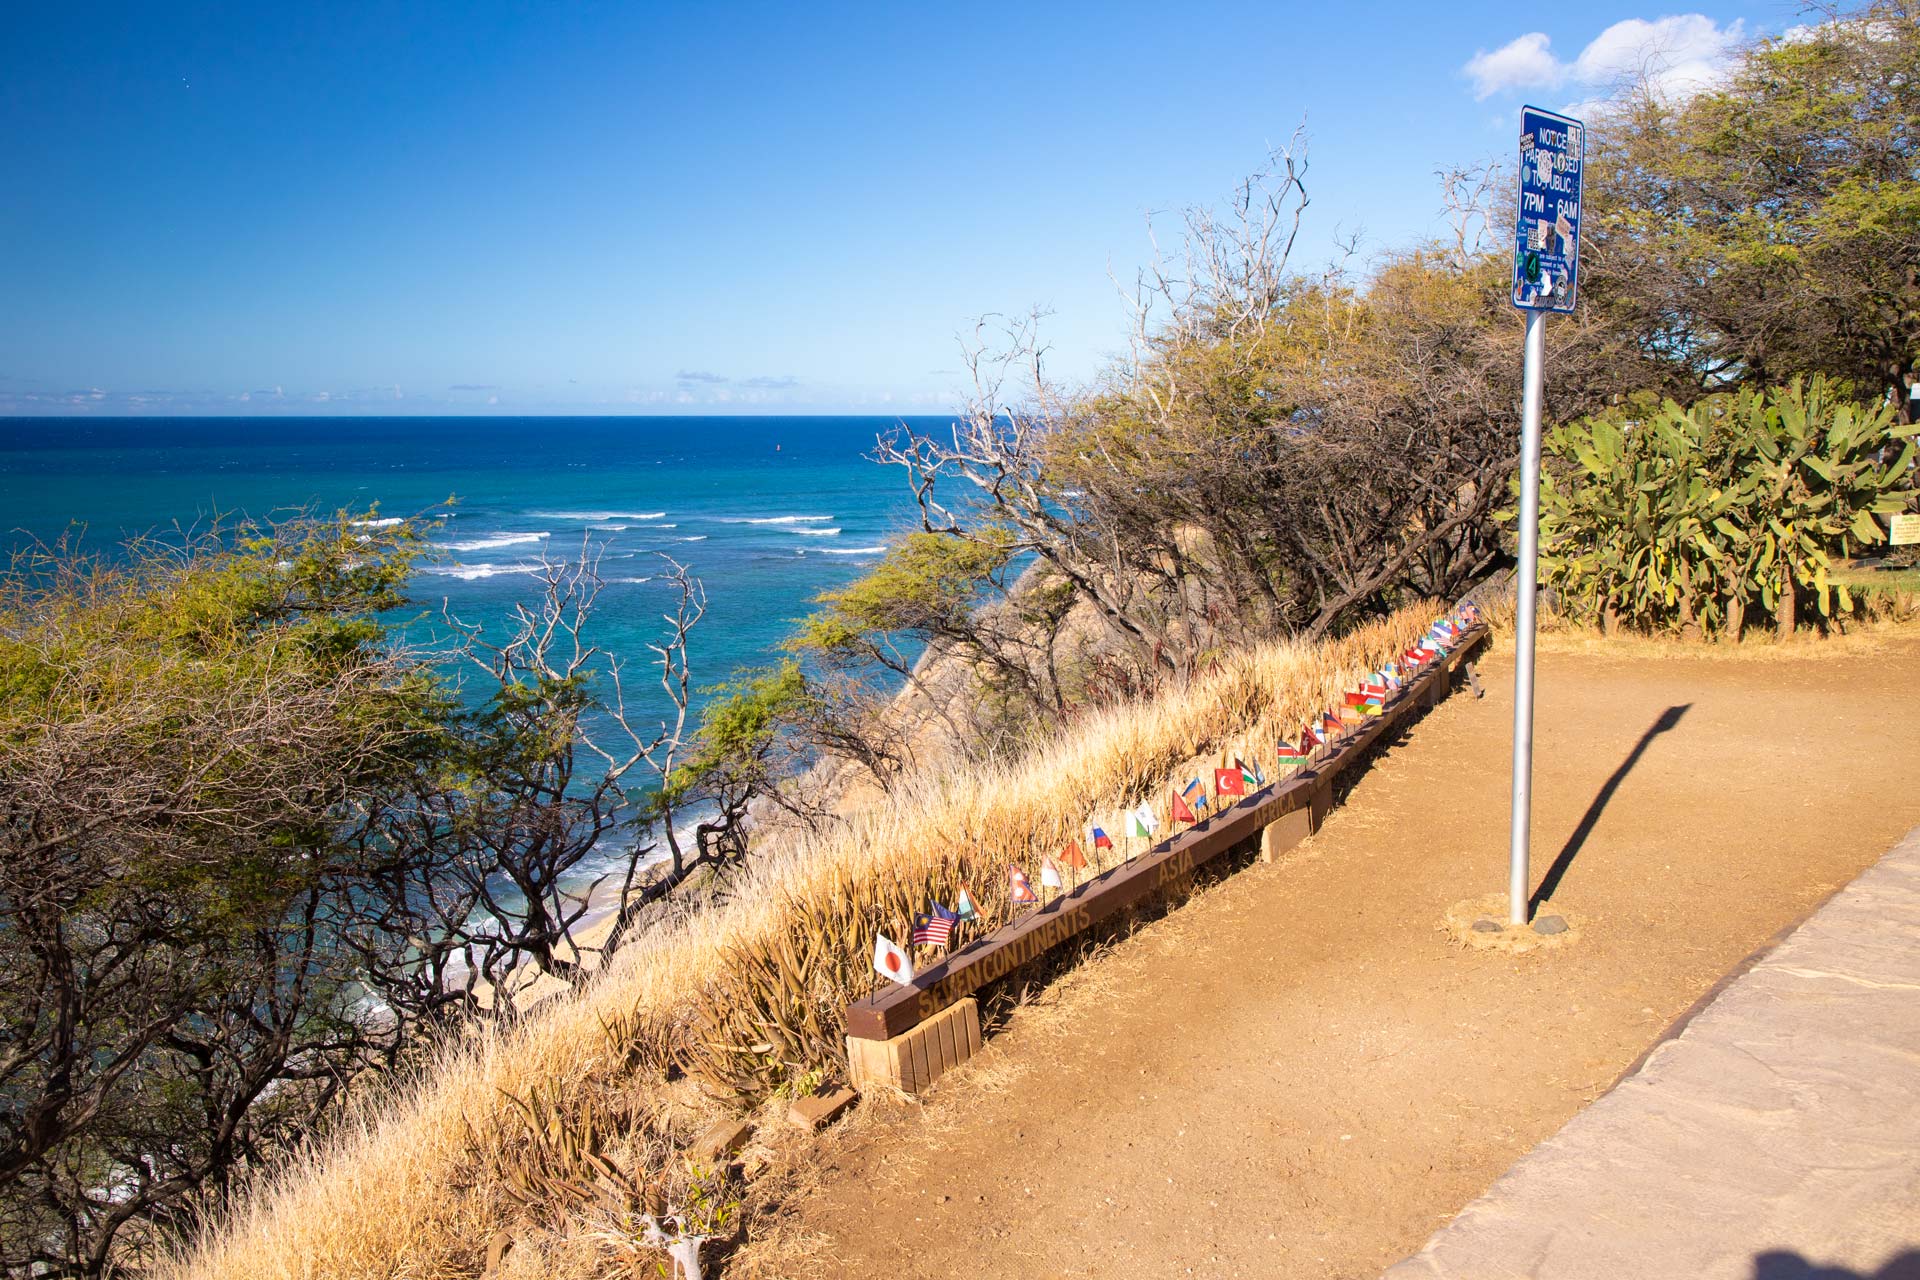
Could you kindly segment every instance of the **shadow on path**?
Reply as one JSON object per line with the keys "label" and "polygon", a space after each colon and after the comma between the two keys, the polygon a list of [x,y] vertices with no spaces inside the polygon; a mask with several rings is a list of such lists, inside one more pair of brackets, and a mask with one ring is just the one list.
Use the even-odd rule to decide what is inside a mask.
{"label": "shadow on path", "polygon": [[1905,1250],[1891,1257],[1871,1275],[1846,1268],[1819,1266],[1794,1251],[1778,1250],[1755,1255],[1752,1280],[1920,1280],[1920,1250]]}
{"label": "shadow on path", "polygon": [[1599,820],[1607,805],[1622,782],[1635,766],[1655,737],[1674,728],[1691,707],[1691,703],[1672,706],[1661,714],[1607,780],[1585,812],[1576,828],[1543,878],[1528,904],[1528,919],[1532,918],[1540,906],[1550,899]]}

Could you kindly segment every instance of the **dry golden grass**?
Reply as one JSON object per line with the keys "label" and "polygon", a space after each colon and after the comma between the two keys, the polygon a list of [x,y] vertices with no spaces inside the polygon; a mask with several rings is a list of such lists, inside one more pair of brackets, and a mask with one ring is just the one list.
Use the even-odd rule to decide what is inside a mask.
{"label": "dry golden grass", "polygon": [[[365,1108],[306,1160],[280,1173],[163,1270],[167,1278],[467,1277],[481,1273],[490,1237],[504,1229],[520,1238],[502,1274],[561,1276],[609,1275],[618,1255],[604,1240],[606,1208],[588,1201],[529,1205],[513,1189],[575,1178],[514,1100],[539,1095],[567,1125],[616,1135],[596,1150],[649,1197],[677,1195],[674,1151],[721,1111],[755,1104],[801,1073],[842,1065],[841,1010],[875,982],[868,963],[876,931],[903,940],[911,914],[967,885],[990,925],[1007,918],[1006,868],[1016,860],[1028,868],[1122,806],[1150,798],[1164,816],[1168,791],[1224,749],[1272,763],[1275,741],[1416,638],[1434,615],[1431,606],[1411,608],[1318,648],[1278,642],[1233,655],[1184,690],[1090,714],[1016,759],[922,776],[828,834],[766,852],[736,884],[726,904],[692,914],[633,945],[584,990],[555,997],[516,1027],[476,1034],[450,1046],[419,1078]],[[704,1100],[665,1083],[672,1064],[708,1090]]]}

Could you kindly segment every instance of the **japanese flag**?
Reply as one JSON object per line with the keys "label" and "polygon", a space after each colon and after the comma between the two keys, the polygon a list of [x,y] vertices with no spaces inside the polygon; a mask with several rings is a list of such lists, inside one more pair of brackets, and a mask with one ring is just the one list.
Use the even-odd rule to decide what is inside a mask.
{"label": "japanese flag", "polygon": [[911,984],[915,976],[913,965],[905,951],[883,935],[877,935],[872,967],[881,975],[903,985]]}

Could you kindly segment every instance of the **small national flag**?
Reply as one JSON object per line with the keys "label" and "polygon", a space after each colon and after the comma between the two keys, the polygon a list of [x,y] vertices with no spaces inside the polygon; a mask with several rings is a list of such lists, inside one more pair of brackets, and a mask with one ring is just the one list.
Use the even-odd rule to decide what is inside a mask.
{"label": "small national flag", "polygon": [[1015,904],[1031,904],[1039,901],[1026,874],[1016,865],[1010,868],[1010,900]]}
{"label": "small national flag", "polygon": [[1191,802],[1197,800],[1203,803],[1206,797],[1200,779],[1196,777],[1189,782],[1181,792],[1182,797]]}
{"label": "small national flag", "polygon": [[978,911],[967,890],[963,887],[960,891],[957,903],[956,915],[959,920],[969,922],[976,921],[979,917]]}
{"label": "small national flag", "polygon": [[1240,771],[1244,783],[1247,788],[1256,788],[1264,783],[1264,777],[1255,766],[1250,766],[1239,757],[1235,756],[1233,762],[1233,766]]}
{"label": "small national flag", "polygon": [[1281,767],[1296,767],[1304,763],[1307,758],[1307,751],[1281,740],[1278,747],[1278,757]]}
{"label": "small national flag", "polygon": [[1043,858],[1041,869],[1041,886],[1056,889],[1061,889],[1065,886],[1058,867],[1050,856]]}
{"label": "small national flag", "polygon": [[935,904],[933,915],[916,916],[911,941],[913,945],[946,947],[950,945],[953,929],[959,918]]}
{"label": "small national flag", "polygon": [[1301,737],[1302,749],[1309,754],[1315,749],[1325,744],[1325,739],[1312,722],[1303,726]]}
{"label": "small national flag", "polygon": [[1148,802],[1142,801],[1139,806],[1128,811],[1126,815],[1129,836],[1150,837],[1157,826],[1157,821]]}
{"label": "small national flag", "polygon": [[884,935],[877,935],[876,945],[873,958],[873,968],[881,975],[903,985],[912,984],[915,975],[912,963],[906,952],[895,944]]}
{"label": "small national flag", "polygon": [[1112,838],[1100,827],[1096,825],[1091,828],[1093,846],[1097,849],[1109,849],[1114,848]]}
{"label": "small national flag", "polygon": [[1183,822],[1191,824],[1197,821],[1193,811],[1180,793],[1175,792],[1171,794],[1170,811],[1170,821]]}
{"label": "small national flag", "polygon": [[1077,840],[1070,840],[1063,851],[1062,860],[1070,867],[1076,870],[1085,869],[1088,864]]}
{"label": "small national flag", "polygon": [[1383,702],[1390,691],[1383,675],[1376,672],[1361,686],[1361,692],[1366,695],[1369,700],[1375,702]]}
{"label": "small national flag", "polygon": [[1242,772],[1237,768],[1219,768],[1215,770],[1215,792],[1221,796],[1245,796],[1245,778]]}
{"label": "small national flag", "polygon": [[1344,693],[1344,699],[1347,706],[1357,708],[1362,707],[1370,700],[1368,694],[1361,690],[1355,690]]}

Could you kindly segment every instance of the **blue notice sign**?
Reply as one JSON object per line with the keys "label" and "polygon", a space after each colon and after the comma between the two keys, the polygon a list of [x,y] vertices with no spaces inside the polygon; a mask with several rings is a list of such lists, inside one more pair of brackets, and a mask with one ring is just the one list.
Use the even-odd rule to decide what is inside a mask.
{"label": "blue notice sign", "polygon": [[1584,125],[1568,117],[1529,106],[1523,108],[1519,152],[1518,204],[1512,301],[1516,307],[1565,312],[1575,308],[1584,149]]}

